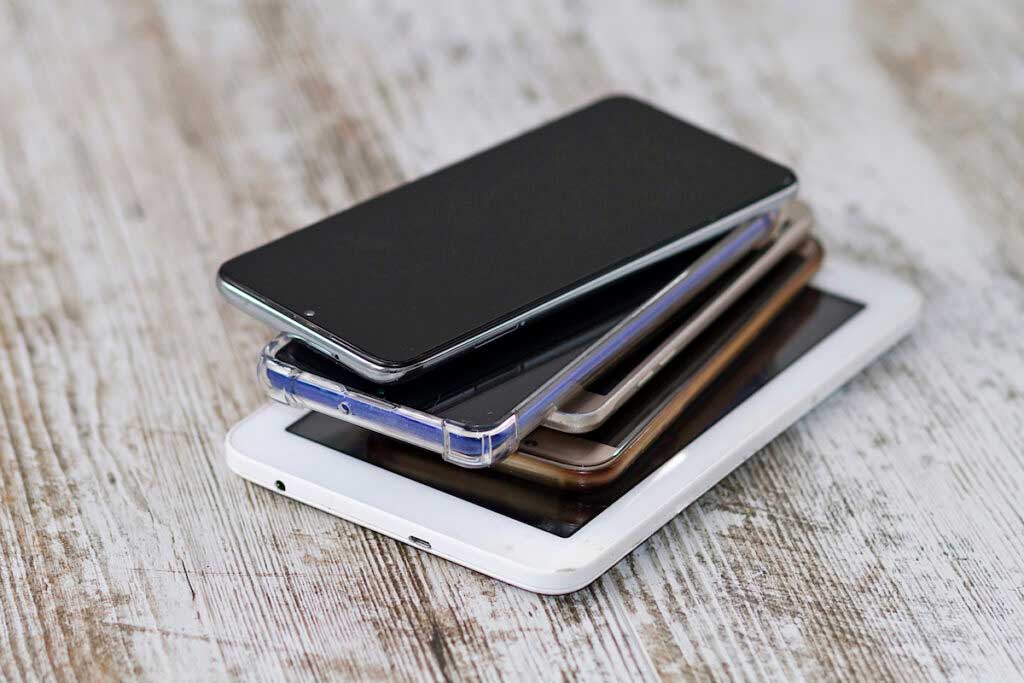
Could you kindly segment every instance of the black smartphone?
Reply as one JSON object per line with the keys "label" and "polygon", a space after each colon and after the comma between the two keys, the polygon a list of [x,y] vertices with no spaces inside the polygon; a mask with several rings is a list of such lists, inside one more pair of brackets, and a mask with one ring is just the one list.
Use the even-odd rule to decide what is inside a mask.
{"label": "black smartphone", "polygon": [[700,243],[784,203],[796,193],[797,179],[791,170],[637,100],[611,96],[487,150],[236,257],[220,266],[218,286],[232,303],[273,326],[295,336],[365,378],[378,383],[396,382],[479,346],[589,292]]}

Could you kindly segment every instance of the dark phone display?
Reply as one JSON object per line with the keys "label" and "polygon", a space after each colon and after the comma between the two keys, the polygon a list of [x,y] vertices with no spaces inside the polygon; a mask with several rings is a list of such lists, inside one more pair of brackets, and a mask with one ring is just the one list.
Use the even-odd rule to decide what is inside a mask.
{"label": "dark phone display", "polygon": [[[435,455],[345,423],[314,411],[296,421],[287,431],[561,537],[568,538],[777,375],[863,309],[861,304],[809,287],[802,291],[717,380],[678,418],[624,474],[605,487],[582,493],[566,491],[528,482],[495,471],[463,469],[443,462]],[[625,420],[638,401],[643,401],[646,392],[637,396],[620,409]]]}
{"label": "dark phone display", "polygon": [[305,322],[344,345],[384,365],[405,366],[472,337],[709,224],[792,186],[796,179],[788,169],[642,103],[626,98],[609,98],[228,261],[221,267],[220,277],[273,307],[302,320],[304,310],[316,312]]}

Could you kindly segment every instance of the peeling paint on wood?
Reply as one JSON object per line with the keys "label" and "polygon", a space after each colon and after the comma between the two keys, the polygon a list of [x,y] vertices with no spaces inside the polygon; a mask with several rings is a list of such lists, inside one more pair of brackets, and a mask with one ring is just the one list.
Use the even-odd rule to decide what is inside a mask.
{"label": "peeling paint on wood", "polygon": [[[358,3],[180,3],[120,0],[63,4],[16,0],[0,8],[0,638],[0,679],[472,679],[551,678],[923,679],[1024,677],[1024,215],[1018,204],[1024,177],[1024,15],[1020,3],[815,3],[762,6],[682,3]],[[903,275],[928,296],[924,321],[911,337],[666,526],[594,585],[569,597],[545,598],[519,591],[241,482],[222,463],[224,430],[263,401],[251,372],[267,330],[218,300],[212,277],[221,260],[611,91],[631,92],[788,162],[798,170],[831,254]]]}

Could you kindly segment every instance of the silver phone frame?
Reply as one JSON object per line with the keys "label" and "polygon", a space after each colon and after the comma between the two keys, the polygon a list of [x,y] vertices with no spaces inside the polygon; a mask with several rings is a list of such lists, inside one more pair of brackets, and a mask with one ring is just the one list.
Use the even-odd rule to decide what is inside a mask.
{"label": "silver phone frame", "polygon": [[597,428],[665,365],[675,357],[782,259],[800,245],[810,233],[814,218],[807,205],[797,200],[788,205],[783,211],[783,227],[773,244],[744,271],[711,300],[706,303],[688,320],[658,346],[606,394],[597,394],[584,389],[545,418],[543,426],[562,432],[573,434],[586,433]]}
{"label": "silver phone frame", "polygon": [[407,365],[397,366],[382,364],[346,345],[332,334],[323,334],[309,327],[310,321],[295,312],[278,309],[276,305],[255,296],[217,276],[217,286],[226,299],[236,307],[273,328],[300,340],[353,371],[372,381],[383,384],[396,382],[441,363],[463,352],[486,343],[534,318],[623,277],[676,254],[721,234],[747,220],[776,209],[798,193],[799,183],[794,174],[794,181],[786,188],[692,232],[669,244],[659,248],[516,316],[504,322],[428,357]]}

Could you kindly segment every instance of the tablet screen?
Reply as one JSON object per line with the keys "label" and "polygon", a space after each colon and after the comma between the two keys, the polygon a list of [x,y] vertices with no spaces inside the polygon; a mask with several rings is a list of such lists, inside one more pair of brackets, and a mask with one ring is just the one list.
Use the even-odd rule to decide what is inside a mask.
{"label": "tablet screen", "polygon": [[771,323],[744,353],[704,392],[703,397],[683,413],[623,475],[606,486],[583,493],[559,490],[521,480],[496,471],[462,469],[443,462],[439,456],[361,429],[318,413],[309,413],[288,427],[287,431],[365,461],[561,537],[569,537],[735,408],[861,310],[864,305],[809,286]]}

